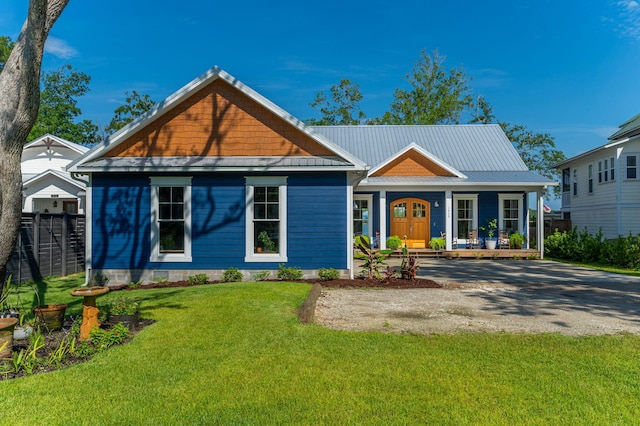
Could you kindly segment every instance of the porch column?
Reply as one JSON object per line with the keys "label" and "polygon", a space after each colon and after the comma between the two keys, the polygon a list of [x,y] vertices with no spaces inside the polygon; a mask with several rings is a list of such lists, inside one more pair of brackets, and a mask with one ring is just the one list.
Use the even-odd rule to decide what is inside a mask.
{"label": "porch column", "polygon": [[379,194],[380,198],[379,205],[379,212],[380,220],[379,218],[380,224],[379,222],[380,230],[380,249],[384,250],[384,249],[388,248],[386,246],[387,233],[386,224],[387,213],[386,202],[386,191],[381,190]]}
{"label": "porch column", "polygon": [[538,198],[537,209],[537,239],[538,247],[540,254],[540,258],[543,259],[544,257],[544,191],[538,191],[537,194]]}
{"label": "porch column", "polygon": [[452,216],[452,210],[453,206],[452,201],[452,191],[448,189],[445,193],[445,222],[446,244],[446,250],[448,251],[452,250],[453,231]]}
{"label": "porch column", "polygon": [[353,206],[354,202],[353,191],[353,185],[348,185],[346,189],[347,191],[346,195],[347,201],[347,241],[347,268],[349,271],[350,279],[354,279],[354,246],[353,242],[354,238],[353,227],[354,210]]}

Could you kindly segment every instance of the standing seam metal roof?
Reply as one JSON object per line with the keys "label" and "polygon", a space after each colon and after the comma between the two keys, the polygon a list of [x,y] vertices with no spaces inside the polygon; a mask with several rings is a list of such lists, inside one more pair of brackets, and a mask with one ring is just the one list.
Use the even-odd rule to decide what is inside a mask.
{"label": "standing seam metal roof", "polygon": [[339,146],[365,162],[374,168],[386,162],[412,142],[461,172],[470,171],[527,171],[528,169],[512,144],[508,139],[499,124],[479,125],[410,125],[392,126],[380,125],[352,126],[311,126],[314,131],[324,136]]}

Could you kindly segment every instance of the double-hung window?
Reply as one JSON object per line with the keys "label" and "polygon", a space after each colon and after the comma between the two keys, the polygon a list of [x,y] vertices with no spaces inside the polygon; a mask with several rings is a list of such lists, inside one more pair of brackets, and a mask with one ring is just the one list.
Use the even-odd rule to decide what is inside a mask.
{"label": "double-hung window", "polygon": [[610,180],[613,181],[615,180],[615,168],[614,157],[611,157],[610,160]]}
{"label": "double-hung window", "polygon": [[603,172],[602,161],[598,161],[598,183],[602,183],[603,181]]}
{"label": "double-hung window", "polygon": [[573,169],[573,196],[577,196],[578,194],[578,186],[577,169]]}
{"label": "double-hung window", "polygon": [[287,177],[245,177],[246,189],[246,245],[245,260],[249,262],[287,262]]}
{"label": "double-hung window", "polygon": [[188,262],[192,261],[191,254],[191,177],[150,177],[151,193],[151,250],[150,261]]}
{"label": "double-hung window", "polygon": [[625,164],[626,166],[626,179],[637,179],[638,175],[638,158],[637,154],[630,154],[626,156]]}
{"label": "double-hung window", "polygon": [[501,230],[511,234],[517,231],[522,233],[523,229],[523,194],[498,194],[499,200],[499,221],[498,223]]}
{"label": "double-hung window", "polygon": [[593,164],[589,164],[588,167],[588,193],[593,193],[593,175],[594,171],[593,168]]}
{"label": "double-hung window", "polygon": [[478,194],[453,194],[454,215],[453,230],[455,236],[459,242],[466,241],[470,231],[477,230],[478,228],[477,215],[477,204]]}

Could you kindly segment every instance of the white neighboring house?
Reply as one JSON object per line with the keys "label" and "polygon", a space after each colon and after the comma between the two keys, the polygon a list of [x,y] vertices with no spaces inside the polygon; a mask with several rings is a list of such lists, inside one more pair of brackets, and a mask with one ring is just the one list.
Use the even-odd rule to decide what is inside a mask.
{"label": "white neighboring house", "polygon": [[553,166],[562,172],[562,204],[561,211],[564,219],[570,219],[580,232],[586,228],[590,234],[597,234],[601,228],[605,238],[611,239],[623,236],[640,234],[640,113],[619,126],[619,130],[610,137],[607,144],[573,157]]}
{"label": "white neighboring house", "polygon": [[23,212],[39,212],[59,213],[63,212],[74,213],[84,213],[86,183],[73,178],[70,173],[64,171],[65,166],[85,153],[90,148],[47,134],[25,145],[23,149],[21,165],[23,184]]}

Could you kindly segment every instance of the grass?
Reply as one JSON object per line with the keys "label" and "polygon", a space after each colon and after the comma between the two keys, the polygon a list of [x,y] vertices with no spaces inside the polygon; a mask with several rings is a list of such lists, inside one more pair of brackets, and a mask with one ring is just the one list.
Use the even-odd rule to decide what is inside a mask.
{"label": "grass", "polygon": [[[140,290],[127,293],[143,299],[143,316],[158,320],[138,334],[132,343],[103,352],[87,363],[64,370],[0,383],[0,408],[4,421],[14,424],[96,425],[181,424],[570,424],[635,424],[640,416],[640,358],[640,337],[627,335],[573,338],[557,335],[468,334],[426,336],[334,331],[297,322],[295,312],[311,288],[306,284],[265,282],[224,284],[175,289]],[[47,284],[48,303],[69,302],[68,289],[78,285],[59,280]],[[115,293],[97,299],[106,301]]]}
{"label": "grass", "polygon": [[580,262],[572,261],[564,259],[553,258],[547,257],[546,260],[551,260],[556,262],[568,264],[606,272],[632,276],[640,276],[640,271],[606,265],[607,264],[594,263]]}

